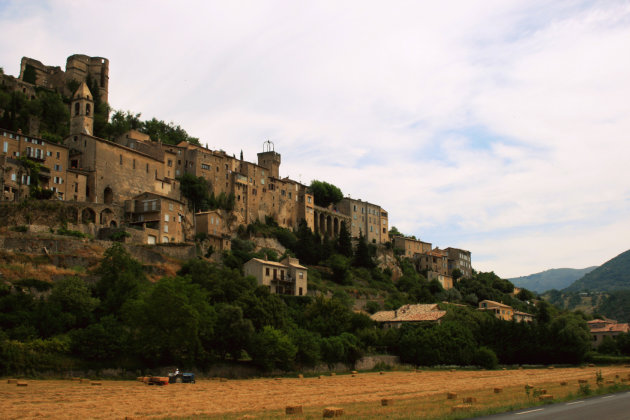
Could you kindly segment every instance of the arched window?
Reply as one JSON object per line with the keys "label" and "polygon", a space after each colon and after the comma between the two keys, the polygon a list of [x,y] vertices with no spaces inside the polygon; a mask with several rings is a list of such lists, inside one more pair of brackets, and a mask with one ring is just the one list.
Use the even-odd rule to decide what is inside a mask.
{"label": "arched window", "polygon": [[86,115],[89,116],[91,111],[91,107],[90,104],[86,104]]}
{"label": "arched window", "polygon": [[80,105],[77,101],[75,104],[75,115],[79,115],[80,111]]}

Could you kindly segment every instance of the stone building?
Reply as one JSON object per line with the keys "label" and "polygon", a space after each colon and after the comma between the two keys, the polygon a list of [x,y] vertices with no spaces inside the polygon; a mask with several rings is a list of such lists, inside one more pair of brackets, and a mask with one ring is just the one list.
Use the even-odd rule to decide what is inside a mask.
{"label": "stone building", "polygon": [[227,250],[231,249],[230,230],[228,225],[226,212],[219,210],[212,210],[205,212],[200,212],[195,214],[195,230],[196,234],[204,234],[209,244],[214,250],[219,251]]}
{"label": "stone building", "polygon": [[446,315],[446,311],[439,310],[438,304],[417,304],[413,305],[409,304],[403,306],[396,310],[388,311],[383,311],[377,312],[370,316],[371,319],[379,324],[384,328],[399,328],[404,324],[436,323],[440,323],[442,318]]}
{"label": "stone building", "polygon": [[424,242],[420,240],[403,236],[394,236],[392,240],[394,249],[397,249],[403,251],[403,255],[408,258],[413,258],[415,254],[425,254],[430,251],[432,246],[431,243]]}
{"label": "stone building", "polygon": [[191,238],[187,238],[186,231],[186,207],[183,202],[166,196],[162,196],[154,193],[145,192],[125,202],[125,217],[128,224],[138,229],[146,232],[146,244],[183,242]]}
{"label": "stone building", "polygon": [[[69,96],[73,94],[70,90],[70,81],[75,81],[79,83],[88,81],[88,77],[98,86],[100,97],[103,102],[108,102],[109,67],[109,63],[108,59],[101,57],[91,57],[80,54],[76,54],[67,58],[65,72],[58,66],[46,66],[39,61],[28,57],[23,57],[20,66],[20,74],[19,78],[22,82],[26,82],[35,86],[57,91],[65,96]],[[33,81],[25,80],[34,77]]]}
{"label": "stone building", "polygon": [[[72,200],[74,196],[74,187],[76,182],[85,183],[85,177],[79,174],[67,174],[68,150],[66,146],[46,141],[39,138],[24,135],[20,132],[14,132],[6,130],[0,130],[0,170],[3,195],[1,199],[10,200],[16,200],[27,196],[30,185],[36,183],[31,178],[28,170],[18,158],[27,157],[32,161],[42,166],[39,175],[38,183],[41,188],[53,190],[55,198],[62,200]],[[69,178],[74,183],[68,184]]]}
{"label": "stone building", "polygon": [[595,319],[587,322],[592,338],[592,346],[595,348],[601,345],[605,337],[614,337],[621,334],[630,332],[630,327],[628,323],[619,323],[615,320],[605,318],[603,319]]}
{"label": "stone building", "polygon": [[471,252],[466,250],[454,248],[449,247],[444,250],[447,252],[449,262],[448,263],[448,271],[451,276],[454,270],[458,268],[461,272],[463,278],[470,278],[472,275],[471,256]]}
{"label": "stone building", "polygon": [[259,285],[269,286],[272,294],[284,294],[298,296],[302,296],[307,294],[307,268],[300,265],[296,258],[287,257],[280,262],[271,261],[254,258],[244,264],[243,269],[245,275],[250,275],[256,278]]}
{"label": "stone building", "polygon": [[496,318],[507,321],[526,322],[533,322],[533,315],[525,312],[515,311],[511,306],[501,303],[490,300],[483,300],[479,302],[479,310],[488,311],[494,314]]}
{"label": "stone building", "polygon": [[335,207],[343,214],[351,218],[349,229],[352,237],[357,238],[361,235],[364,236],[367,242],[379,244],[389,242],[388,229],[388,213],[379,206],[359,199],[354,199],[347,197],[341,200]]}

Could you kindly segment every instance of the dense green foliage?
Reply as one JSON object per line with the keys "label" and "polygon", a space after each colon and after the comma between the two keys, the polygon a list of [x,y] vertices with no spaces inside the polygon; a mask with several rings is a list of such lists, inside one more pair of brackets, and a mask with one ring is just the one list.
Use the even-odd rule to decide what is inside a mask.
{"label": "dense green foliage", "polygon": [[343,194],[341,190],[336,186],[331,184],[324,181],[313,180],[311,183],[309,188],[314,197],[315,204],[322,207],[327,207],[331,204],[335,204],[343,199]]}
{"label": "dense green foliage", "polygon": [[630,289],[630,249],[605,263],[601,266],[588,273],[576,281],[570,286],[565,289],[566,292],[573,292],[585,290],[600,291],[612,291],[624,289]]}
{"label": "dense green foliage", "polygon": [[[342,254],[341,238],[335,241],[322,240],[302,223],[295,232],[286,231],[269,218],[266,223],[256,223],[240,230],[242,238],[234,238],[231,251],[225,252],[223,266],[198,259],[187,261],[175,277],[165,277],[154,283],[148,281],[142,266],[118,242],[111,245],[95,272],[99,280],[90,287],[81,279],[71,277],[55,282],[47,295],[31,294],[29,288],[39,287],[39,283],[27,282],[0,285],[0,374],[21,374],[47,370],[63,370],[87,367],[123,367],[143,370],[172,365],[191,368],[205,369],[220,361],[248,363],[267,371],[275,369],[298,369],[323,363],[332,366],[339,362],[351,367],[363,355],[383,353],[399,355],[402,361],[417,365],[477,365],[492,369],[499,363],[577,363],[585,359],[591,343],[584,317],[578,313],[562,312],[543,302],[536,308],[525,300],[509,296],[514,286],[492,273],[474,273],[470,279],[461,279],[453,290],[444,291],[437,281],[429,282],[405,259],[399,260],[402,275],[394,285],[389,274],[375,266],[371,246],[360,241],[350,255]],[[287,247],[286,254],[309,258],[317,265],[309,271],[309,289],[328,288],[333,298],[271,295],[267,287],[259,287],[254,278],[242,275],[243,263],[254,257],[278,260],[283,257],[271,250],[256,251],[247,237],[252,234],[279,238]],[[360,286],[386,292],[385,308],[395,309],[406,303],[453,302],[458,305],[440,304],[448,313],[440,324],[405,325],[399,329],[382,329],[365,314],[354,312],[349,292]],[[537,315],[532,324],[502,321],[476,309],[477,301],[483,298],[499,300]],[[604,347],[609,352],[622,355],[629,350],[626,337]],[[357,265],[360,242],[366,245],[365,265]],[[372,301],[370,312],[378,310],[380,305]]]}
{"label": "dense green foliage", "polygon": [[188,199],[190,205],[195,212],[219,209],[230,211],[234,210],[235,200],[234,193],[226,194],[222,191],[219,196],[215,196],[209,181],[202,177],[198,177],[187,173],[179,178],[182,195]]}
{"label": "dense green foliage", "polygon": [[113,139],[133,129],[149,135],[152,141],[159,141],[165,144],[176,145],[183,141],[198,145],[200,144],[198,138],[192,137],[182,128],[172,122],[168,123],[154,118],[142,122],[140,113],[135,114],[130,111],[117,110],[112,114],[110,122],[103,133],[103,137]]}

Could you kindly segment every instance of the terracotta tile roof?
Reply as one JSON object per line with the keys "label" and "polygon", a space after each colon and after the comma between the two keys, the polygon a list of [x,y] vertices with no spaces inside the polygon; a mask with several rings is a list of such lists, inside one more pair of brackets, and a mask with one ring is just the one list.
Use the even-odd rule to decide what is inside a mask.
{"label": "terracotta tile roof", "polygon": [[266,265],[276,266],[279,267],[286,268],[286,265],[282,263],[273,261],[265,260],[257,258],[252,258],[252,260]]}
{"label": "terracotta tile roof", "polygon": [[416,305],[405,305],[394,311],[381,311],[376,313],[371,316],[371,319],[377,322],[408,322],[431,321],[436,321],[443,317],[446,313],[446,311],[437,310],[438,306],[437,304],[418,304]]}
{"label": "terracotta tile roof", "polygon": [[592,333],[614,332],[621,333],[625,333],[630,332],[630,327],[628,323],[606,323],[606,325],[601,327],[599,326],[593,326],[589,325],[591,334]]}
{"label": "terracotta tile roof", "polygon": [[485,302],[490,305],[495,306],[496,306],[513,309],[510,306],[505,304],[490,300],[484,300],[478,303],[481,305],[484,301]]}
{"label": "terracotta tile roof", "polygon": [[526,316],[533,317],[533,315],[528,313],[518,311],[514,311],[514,315]]}

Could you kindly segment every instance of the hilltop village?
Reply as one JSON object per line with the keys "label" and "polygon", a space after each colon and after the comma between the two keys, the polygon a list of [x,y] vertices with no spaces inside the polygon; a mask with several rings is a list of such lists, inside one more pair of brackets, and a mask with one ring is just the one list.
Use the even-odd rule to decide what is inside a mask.
{"label": "hilltop village", "polygon": [[[42,89],[57,92],[69,98],[69,133],[59,144],[39,137],[38,121],[29,121],[29,132],[1,130],[0,179],[1,200],[17,202],[28,196],[37,176],[37,187],[49,192],[50,199],[68,203],[69,227],[100,237],[115,234],[117,229],[128,228],[129,242],[151,244],[192,242],[200,233],[218,251],[230,249],[230,240],[240,226],[271,218],[282,228],[295,229],[303,219],[309,228],[323,237],[335,238],[344,223],[353,239],[364,238],[367,243],[379,246],[390,243],[405,256],[413,260],[418,271],[427,271],[429,280],[437,279],[446,290],[453,287],[452,272],[457,269],[464,278],[471,275],[470,251],[452,248],[439,249],[426,242],[410,237],[389,235],[388,212],[379,205],[348,197],[326,207],[317,205],[308,185],[280,175],[281,155],[270,140],[264,143],[255,163],[229,155],[221,149],[215,150],[185,141],[175,145],[152,140],[149,135],[133,129],[111,140],[94,136],[95,96],[106,103],[109,96],[109,61],[105,58],[74,55],[67,58],[65,71],[55,66],[47,66],[31,58],[22,58],[19,77],[0,74],[0,87],[6,91],[20,91],[29,99],[34,99],[37,91]],[[205,179],[215,197],[229,197],[231,208],[197,212],[182,192],[181,177],[186,174]],[[293,294],[307,293],[305,281],[303,286],[286,288]],[[297,261],[288,261],[286,266],[299,265]]]}

